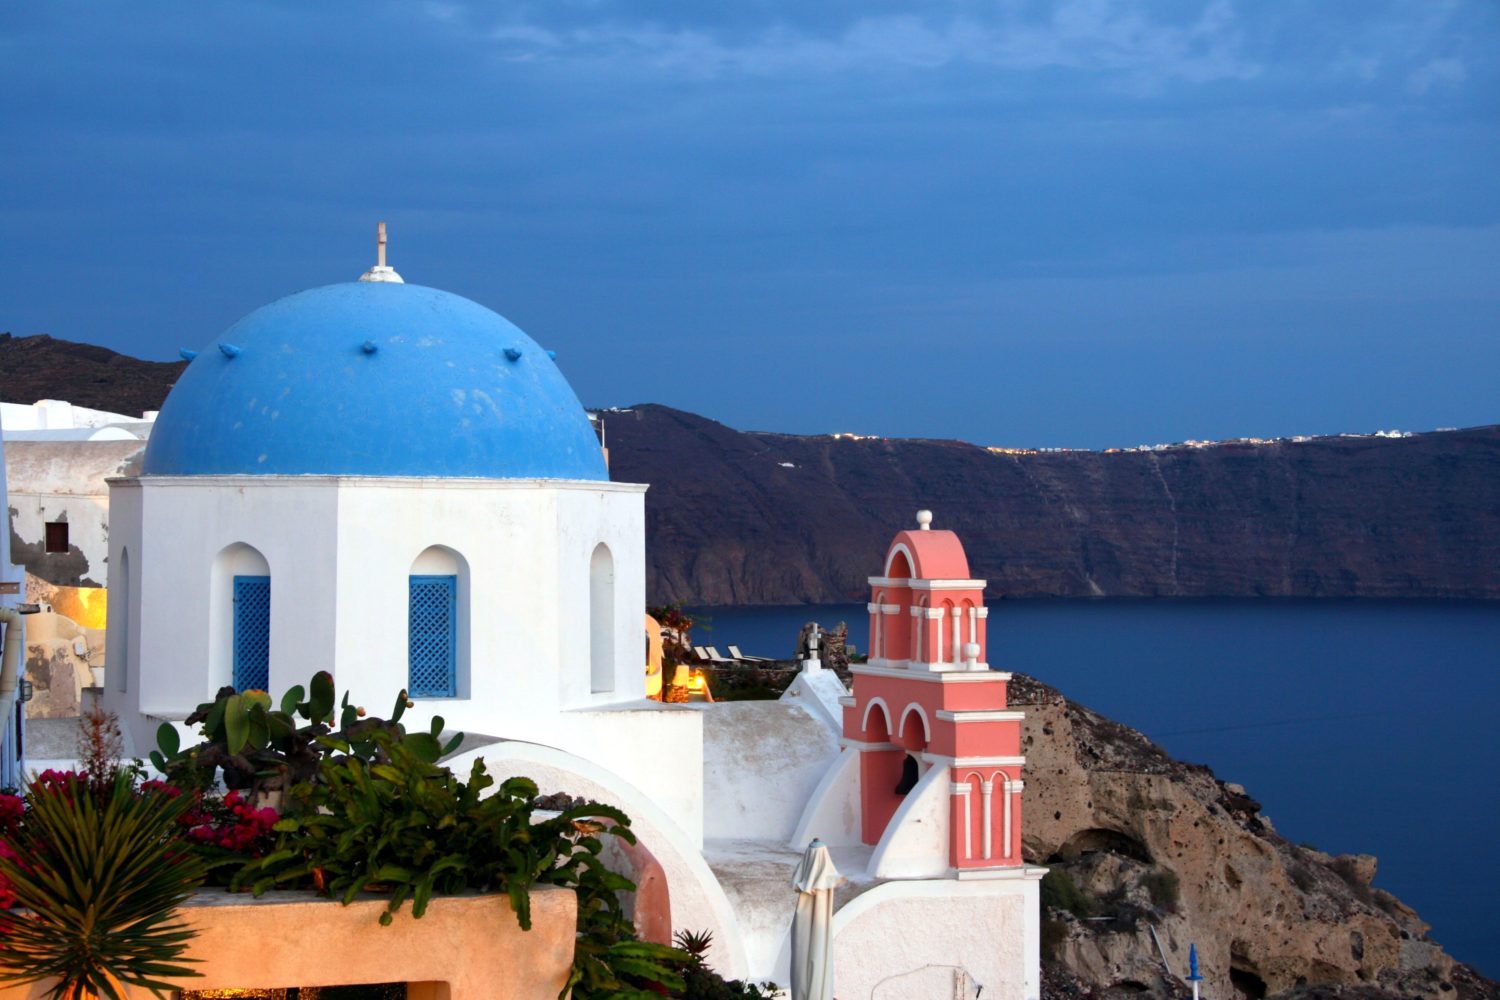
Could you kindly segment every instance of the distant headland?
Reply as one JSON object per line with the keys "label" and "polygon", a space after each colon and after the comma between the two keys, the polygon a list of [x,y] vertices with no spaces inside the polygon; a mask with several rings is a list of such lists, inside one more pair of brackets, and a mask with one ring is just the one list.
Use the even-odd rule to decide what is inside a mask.
{"label": "distant headland", "polygon": [[614,478],[653,484],[647,496],[648,587],[652,600],[708,605],[838,602],[861,599],[866,569],[852,554],[880,549],[883,529],[921,501],[964,537],[975,575],[989,580],[990,598],[1081,597],[1323,597],[1500,599],[1500,426],[1398,436],[1346,436],[1178,445],[1102,452],[995,449],[953,441],[791,435],[737,431],[701,417],[652,404],[604,414]]}
{"label": "distant headland", "polygon": [[[1426,433],[1193,442],[1096,451],[986,447],[955,441],[743,432],[694,414],[650,404],[602,412],[613,479],[652,484],[647,496],[648,594],[651,602],[703,605],[824,603],[864,599],[867,553],[880,551],[891,524],[928,505],[965,538],[976,575],[989,579],[991,599],[1053,597],[1382,597],[1500,600],[1500,425]],[[47,397],[126,414],[159,407],[184,364],[141,361],[103,348],[40,336],[0,337],[0,400],[27,403]]]}

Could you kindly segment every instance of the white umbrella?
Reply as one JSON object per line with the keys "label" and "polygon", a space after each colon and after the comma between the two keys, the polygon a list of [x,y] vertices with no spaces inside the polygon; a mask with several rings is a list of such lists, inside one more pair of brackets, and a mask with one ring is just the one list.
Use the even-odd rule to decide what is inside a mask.
{"label": "white umbrella", "polygon": [[827,847],[815,839],[806,850],[795,874],[793,884],[799,893],[792,929],[790,1000],[832,1000],[833,968],[831,945],[833,890],[845,881],[834,865]]}

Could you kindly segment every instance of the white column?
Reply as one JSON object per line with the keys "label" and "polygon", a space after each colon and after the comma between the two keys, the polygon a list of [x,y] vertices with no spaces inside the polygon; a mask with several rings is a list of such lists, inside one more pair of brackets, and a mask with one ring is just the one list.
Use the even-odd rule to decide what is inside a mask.
{"label": "white column", "polygon": [[[993,781],[986,780],[981,783],[982,796],[983,836],[983,857],[989,860],[992,856],[992,801]],[[1007,807],[1006,817],[1008,825],[1009,812]]]}
{"label": "white column", "polygon": [[1003,782],[1004,789],[1003,818],[1003,831],[1004,845],[1002,858],[1008,859],[1011,855],[1012,823],[1012,806],[1013,794],[1010,781],[1006,778]]}
{"label": "white column", "polygon": [[971,787],[967,781],[960,783],[950,783],[950,791],[952,795],[961,796],[963,801],[963,814],[964,834],[963,839],[965,860],[973,858],[972,841],[972,807],[970,795]]}
{"label": "white column", "polygon": [[883,605],[871,603],[868,607],[872,620],[872,632],[867,653],[870,661],[883,659],[883,651],[881,643],[883,628],[882,629]]}
{"label": "white column", "polygon": [[952,663],[957,667],[962,661],[962,644],[961,632],[962,624],[961,619],[962,609],[956,606],[952,610]]}
{"label": "white column", "polygon": [[912,605],[912,615],[915,620],[912,639],[912,649],[910,658],[913,663],[920,662],[921,658],[923,631],[923,623],[925,619],[924,610],[920,606]]}
{"label": "white column", "polygon": [[972,606],[968,610],[968,642],[977,642],[977,624],[976,607]]}

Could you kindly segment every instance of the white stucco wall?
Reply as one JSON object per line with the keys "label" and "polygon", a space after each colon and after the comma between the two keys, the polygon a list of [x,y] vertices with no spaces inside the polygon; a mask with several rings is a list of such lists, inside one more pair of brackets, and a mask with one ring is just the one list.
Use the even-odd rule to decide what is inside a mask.
{"label": "white stucco wall", "polygon": [[831,669],[820,669],[812,672],[805,670],[799,672],[782,695],[781,700],[800,703],[816,716],[836,735],[842,733],[842,707],[839,700],[849,695],[849,691]]}
{"label": "white stucco wall", "polygon": [[[218,558],[229,546],[248,545],[263,559],[271,577],[270,690],[275,695],[327,668],[355,703],[383,716],[407,681],[408,577],[430,546],[444,546],[461,556],[467,567],[469,608],[459,613],[469,660],[458,662],[460,698],[420,700],[405,716],[409,727],[425,727],[434,715],[443,715],[447,728],[542,743],[604,761],[654,799],[695,842],[702,833],[702,721],[694,710],[644,701],[644,486],[528,480],[386,479],[305,476],[132,478],[113,481],[112,563],[129,548],[132,580],[128,612],[111,609],[110,632],[122,625],[129,647],[125,689],[107,683],[106,705],[120,715],[141,751],[151,748],[158,720],[182,718],[231,679],[229,579],[237,561]],[[590,678],[588,568],[594,549],[603,542],[614,559],[614,691],[594,693]]]}
{"label": "white stucco wall", "polygon": [[80,428],[97,428],[120,424],[151,423],[157,412],[149,410],[146,414],[133,416],[79,406],[62,400],[41,400],[32,404],[0,403],[0,429],[6,432],[36,430],[64,430]]}
{"label": "white stucco wall", "polygon": [[630,817],[633,830],[664,868],[670,895],[673,930],[709,931],[714,937],[707,961],[726,978],[744,978],[751,975],[744,940],[735,912],[695,842],[650,795],[609,766],[549,747],[506,741],[453,757],[444,763],[457,773],[466,776],[476,759],[484,760],[487,771],[499,779],[517,775],[532,778],[544,794],[557,791],[619,807]]}
{"label": "white stucco wall", "polygon": [[748,839],[785,843],[792,836],[806,803],[839,750],[837,737],[804,705],[794,701],[746,701],[702,705],[705,815],[705,838]]}
{"label": "white stucco wall", "polygon": [[[131,471],[138,465],[142,442],[64,442],[8,441],[6,471],[11,533],[19,544],[12,556],[38,580],[48,585],[104,587],[107,574],[109,499],[106,478]],[[62,520],[69,523],[69,553],[45,553],[45,523]]]}
{"label": "white stucco wall", "polygon": [[882,878],[915,878],[941,876],[950,871],[950,792],[949,767],[935,764],[925,772],[894,814],[875,849],[870,865],[870,875]]}
{"label": "white stucco wall", "polygon": [[[108,504],[104,498],[81,496],[50,495],[12,491],[9,496],[11,529],[22,548],[20,553],[26,563],[64,562],[57,557],[64,554],[44,553],[47,522],[63,521],[68,523],[68,540],[70,549],[76,547],[81,555],[81,561],[76,555],[69,561],[67,578],[49,581],[66,586],[102,587],[106,585],[106,564],[108,549]],[[49,575],[38,565],[44,577]]]}
{"label": "white stucco wall", "polygon": [[848,748],[828,764],[818,784],[808,798],[789,844],[793,848],[806,845],[814,839],[820,839],[831,847],[862,844],[862,824],[859,785],[859,752]]}
{"label": "white stucco wall", "polygon": [[1012,877],[979,881],[924,880],[887,882],[861,894],[834,914],[834,994],[842,1000],[931,1000],[936,997],[976,996],[975,986],[982,987],[984,1000],[1036,1000],[1040,995],[1038,885],[1042,869],[1017,869]]}

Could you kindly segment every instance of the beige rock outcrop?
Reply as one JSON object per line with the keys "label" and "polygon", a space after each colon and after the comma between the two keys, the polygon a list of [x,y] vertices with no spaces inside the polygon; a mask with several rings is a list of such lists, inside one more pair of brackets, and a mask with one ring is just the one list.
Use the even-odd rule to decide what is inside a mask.
{"label": "beige rock outcrop", "polygon": [[[1174,761],[1141,734],[1064,699],[1052,689],[1018,674],[1011,686],[1011,702],[1027,711],[1023,742],[1028,765],[1024,804],[1026,859],[1064,870],[1094,904],[1089,918],[1055,911],[1049,933],[1054,954],[1074,973],[1097,987],[1182,995],[1183,985],[1164,975],[1164,965],[1174,977],[1186,976],[1190,941],[1198,946],[1205,997],[1255,998],[1309,986],[1371,986],[1411,996],[1453,997],[1455,961],[1425,937],[1428,926],[1390,894],[1371,887],[1377,860],[1369,855],[1335,857],[1298,847],[1278,835],[1243,788],[1218,781],[1207,768]],[[1466,973],[1464,983],[1483,982]]]}

